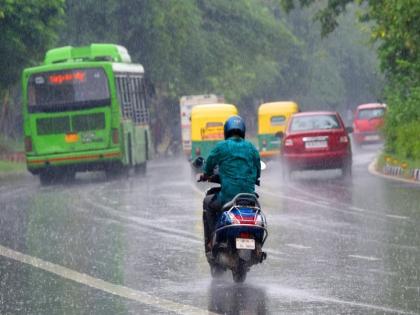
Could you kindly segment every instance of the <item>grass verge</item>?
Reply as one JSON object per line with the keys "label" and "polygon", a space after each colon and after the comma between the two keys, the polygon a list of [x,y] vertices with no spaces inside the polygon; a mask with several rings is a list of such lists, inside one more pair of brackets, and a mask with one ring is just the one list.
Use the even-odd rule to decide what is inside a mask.
{"label": "grass verge", "polygon": [[5,174],[16,173],[25,172],[26,170],[26,164],[24,163],[17,163],[13,162],[5,161],[0,160],[0,174]]}

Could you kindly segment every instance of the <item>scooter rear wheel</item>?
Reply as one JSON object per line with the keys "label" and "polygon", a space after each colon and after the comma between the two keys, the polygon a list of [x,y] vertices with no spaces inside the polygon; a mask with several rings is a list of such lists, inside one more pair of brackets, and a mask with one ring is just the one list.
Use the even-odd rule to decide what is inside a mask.
{"label": "scooter rear wheel", "polygon": [[225,270],[224,268],[216,264],[210,264],[210,269],[212,278],[218,278],[222,276],[224,274]]}
{"label": "scooter rear wheel", "polygon": [[246,279],[248,269],[245,262],[241,260],[240,260],[236,268],[232,269],[232,274],[234,282],[239,283],[243,283]]}

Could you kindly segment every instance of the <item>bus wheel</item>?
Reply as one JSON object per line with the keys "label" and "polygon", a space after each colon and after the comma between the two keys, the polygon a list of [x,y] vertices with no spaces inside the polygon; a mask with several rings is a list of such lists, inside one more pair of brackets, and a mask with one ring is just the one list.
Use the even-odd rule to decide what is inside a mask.
{"label": "bus wheel", "polygon": [[39,177],[41,185],[50,185],[55,182],[56,178],[55,174],[50,171],[42,171],[39,175]]}
{"label": "bus wheel", "polygon": [[63,181],[66,182],[71,182],[75,180],[76,172],[72,170],[67,170],[63,175]]}
{"label": "bus wheel", "polygon": [[144,175],[146,172],[146,167],[147,165],[145,161],[144,163],[135,165],[134,168],[134,170],[136,174]]}
{"label": "bus wheel", "polygon": [[128,166],[124,166],[120,165],[121,166],[113,166],[105,170],[106,177],[109,179],[115,179],[129,176],[129,172],[130,168]]}

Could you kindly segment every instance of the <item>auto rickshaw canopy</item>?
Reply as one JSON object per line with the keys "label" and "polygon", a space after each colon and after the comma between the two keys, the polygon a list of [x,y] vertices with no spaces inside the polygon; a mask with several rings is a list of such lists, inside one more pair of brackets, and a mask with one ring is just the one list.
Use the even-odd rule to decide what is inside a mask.
{"label": "auto rickshaw canopy", "polygon": [[265,103],[261,104],[258,110],[258,134],[274,134],[280,131],[284,131],[287,120],[291,115],[299,111],[299,108],[296,102],[290,101],[282,101],[280,102],[273,102]]}
{"label": "auto rickshaw canopy", "polygon": [[224,128],[224,122],[230,117],[239,113],[235,105],[229,104],[208,104],[204,105],[197,105],[192,108],[191,115],[191,141],[215,141],[224,139],[223,126]]}

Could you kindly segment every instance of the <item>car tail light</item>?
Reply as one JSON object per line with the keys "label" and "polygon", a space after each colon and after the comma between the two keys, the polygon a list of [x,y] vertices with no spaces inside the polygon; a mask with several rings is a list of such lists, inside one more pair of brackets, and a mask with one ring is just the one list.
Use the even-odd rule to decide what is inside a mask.
{"label": "car tail light", "polygon": [[201,154],[201,150],[198,146],[196,149],[195,147],[195,154],[196,156],[200,156]]}
{"label": "car tail light", "polygon": [[117,129],[112,129],[112,140],[113,144],[118,144],[119,142],[119,130]]}
{"label": "car tail light", "polygon": [[294,144],[292,139],[286,139],[284,143],[285,146],[293,146]]}
{"label": "car tail light", "polygon": [[342,143],[348,143],[349,141],[348,137],[346,136],[340,136],[339,142]]}
{"label": "car tail light", "polygon": [[32,141],[31,137],[30,136],[26,136],[24,140],[25,147],[25,151],[27,152],[31,152],[33,150]]}

